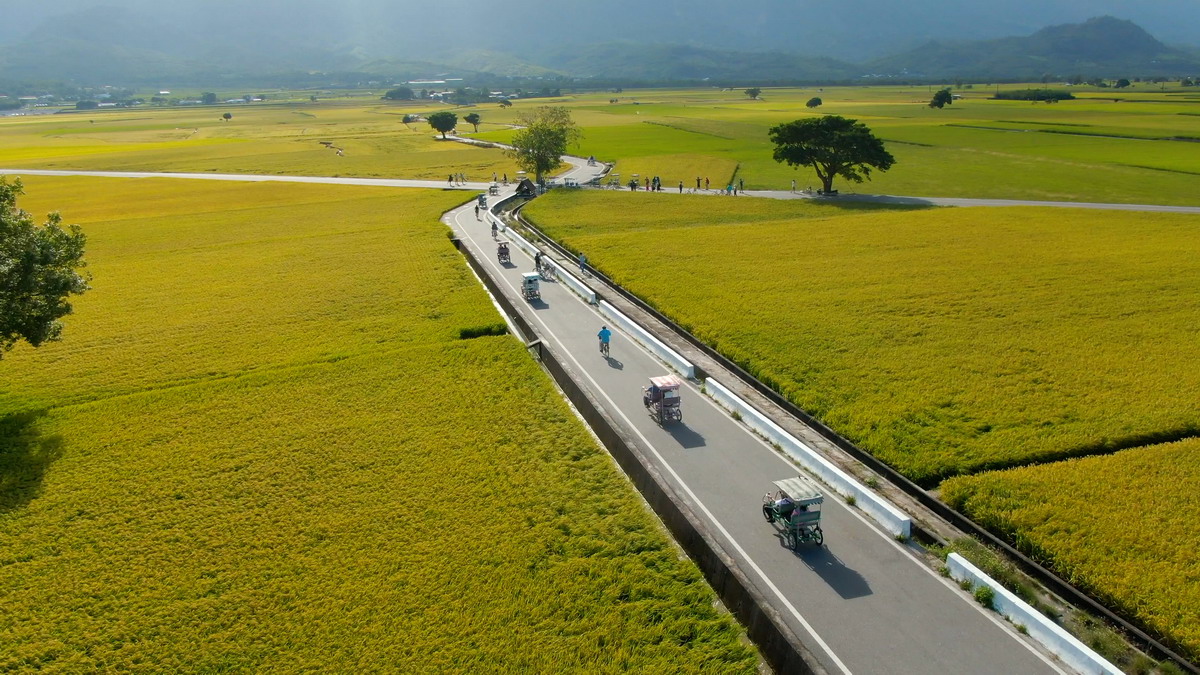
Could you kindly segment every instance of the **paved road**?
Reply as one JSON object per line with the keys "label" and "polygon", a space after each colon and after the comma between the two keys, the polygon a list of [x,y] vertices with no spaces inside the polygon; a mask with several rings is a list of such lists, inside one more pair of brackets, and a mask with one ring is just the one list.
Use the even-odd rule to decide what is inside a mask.
{"label": "paved road", "polygon": [[470,206],[447,213],[446,220],[483,261],[489,272],[524,311],[534,328],[583,374],[585,384],[616,419],[626,423],[660,465],[662,472],[720,532],[726,545],[765,597],[774,599],[779,610],[831,673],[1062,673],[1019,636],[918,559],[916,555],[839,500],[828,500],[823,514],[826,547],[810,547],[797,554],[785,548],[773,527],[762,519],[759,500],[773,480],[797,474],[796,468],[690,385],[683,395],[684,423],[663,428],[650,419],[641,405],[640,388],[649,376],[668,373],[665,365],[617,332],[608,360],[598,353],[595,334],[606,320],[559,283],[542,283],[543,301],[529,304],[519,299],[520,274],[532,271],[532,259],[513,246],[511,265],[498,264],[488,224],[477,220]]}
{"label": "paved road", "polygon": [[[198,173],[170,173],[27,169],[0,168],[0,175],[83,176],[125,178],[171,178],[255,182],[269,181],[395,187],[487,190],[488,182],[471,182],[456,185],[437,180],[387,179],[336,177]],[[1178,213],[1200,215],[1200,206],[1184,206],[1019,200],[895,196],[864,194],[845,194],[832,198],[817,197],[800,192],[753,190],[739,193],[745,196],[784,199],[809,199],[839,201],[857,201],[901,205],[980,207],[1024,206]],[[590,169],[581,158],[569,158],[576,168]],[[662,194],[678,194],[666,185]],[[711,190],[708,194],[717,194],[718,190]]]}

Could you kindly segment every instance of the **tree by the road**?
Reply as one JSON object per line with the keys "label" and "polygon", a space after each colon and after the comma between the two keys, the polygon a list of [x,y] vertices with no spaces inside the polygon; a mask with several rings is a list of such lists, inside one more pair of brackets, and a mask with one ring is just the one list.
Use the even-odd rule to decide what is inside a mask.
{"label": "tree by the road", "polygon": [[522,127],[515,133],[511,142],[512,148],[508,153],[523,170],[534,173],[536,181],[540,183],[544,175],[562,164],[561,156],[567,152],[568,147],[574,144],[581,138],[582,134],[571,118],[569,111],[563,107],[542,106],[518,116],[516,123]]}
{"label": "tree by the road", "polygon": [[471,113],[464,116],[464,121],[472,125],[475,132],[478,132],[478,126],[481,121],[481,116],[477,113]]}
{"label": "tree by the road", "polygon": [[824,103],[820,97],[811,97],[806,103],[806,107],[810,108],[815,108],[819,107]]}
{"label": "tree by the road", "polygon": [[953,101],[953,97],[949,88],[942,88],[933,95],[928,107],[941,109],[946,105],[952,105]]}
{"label": "tree by the road", "polygon": [[868,127],[860,122],[835,115],[798,120],[773,127],[769,130],[769,137],[775,145],[774,160],[794,166],[808,166],[813,168],[821,182],[825,192],[831,192],[834,178],[838,176],[857,183],[869,179],[872,168],[887,172],[895,163],[894,157],[887,152],[882,141],[873,135]]}
{"label": "tree by the road", "polygon": [[402,118],[402,123],[407,127],[411,124],[419,121],[419,116],[412,114],[405,114]]}
{"label": "tree by the road", "polygon": [[410,100],[414,98],[414,93],[412,89],[408,87],[397,87],[386,92],[382,99],[387,100]]}
{"label": "tree by the road", "polygon": [[215,104],[217,101],[217,95],[212,92],[206,92],[201,95],[201,102],[204,104]]}
{"label": "tree by the road", "polygon": [[1131,84],[1130,80],[1126,78],[1120,78],[1114,85],[1115,88],[1125,88],[1130,86]]}
{"label": "tree by the road", "polygon": [[50,214],[45,224],[38,226],[30,215],[17,207],[17,196],[24,193],[19,178],[11,183],[0,177],[0,357],[22,338],[34,347],[60,338],[62,330],[61,318],[73,310],[66,300],[69,295],[80,294],[89,289],[87,277],[78,271],[87,265],[82,259],[86,240],[78,225],[63,229],[59,213]]}
{"label": "tree by the road", "polygon": [[222,115],[222,119],[227,122],[231,120],[233,116],[230,112],[226,112]]}
{"label": "tree by the road", "polygon": [[761,88],[753,87],[745,90],[746,95],[752,99],[757,99],[761,93]]}
{"label": "tree by the road", "polygon": [[427,116],[427,120],[431,127],[442,133],[442,138],[445,139],[447,132],[451,131],[456,127],[458,118],[457,114],[449,111],[439,111],[431,114]]}

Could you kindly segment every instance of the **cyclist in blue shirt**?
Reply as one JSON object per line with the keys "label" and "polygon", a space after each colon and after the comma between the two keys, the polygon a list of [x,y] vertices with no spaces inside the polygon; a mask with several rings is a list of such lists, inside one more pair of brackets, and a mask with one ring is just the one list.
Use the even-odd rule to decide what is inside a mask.
{"label": "cyclist in blue shirt", "polygon": [[612,332],[604,325],[598,334],[600,351],[607,356],[609,352],[610,341]]}

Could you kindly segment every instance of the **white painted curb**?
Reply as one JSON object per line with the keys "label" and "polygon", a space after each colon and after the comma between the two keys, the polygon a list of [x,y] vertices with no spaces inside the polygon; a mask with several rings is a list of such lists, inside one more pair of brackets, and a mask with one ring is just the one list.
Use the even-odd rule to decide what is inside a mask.
{"label": "white painted curb", "polygon": [[554,268],[556,273],[557,278],[561,281],[588,303],[594,305],[598,302],[595,292],[570,273],[561,265],[555,261],[544,255],[543,260]]}
{"label": "white painted curb", "polygon": [[695,376],[695,366],[671,349],[616,309],[606,301],[600,301],[598,305],[601,314],[608,318],[659,358],[675,369],[687,378],[692,380]]}
{"label": "white painted curb", "polygon": [[993,605],[994,609],[1013,623],[1025,626],[1029,636],[1044,646],[1069,666],[1088,675],[1121,675],[1121,671],[1080,641],[985,574],[957,553],[950,553],[946,560],[951,577],[957,580],[969,580],[973,587],[986,586],[992,588],[994,594]]}
{"label": "white painted curb", "polygon": [[826,459],[810,447],[781,428],[714,379],[710,377],[705,380],[705,392],[721,405],[739,414],[746,425],[780,447],[803,466],[844,497],[854,497],[856,506],[893,534],[908,538],[911,534],[911,518]]}

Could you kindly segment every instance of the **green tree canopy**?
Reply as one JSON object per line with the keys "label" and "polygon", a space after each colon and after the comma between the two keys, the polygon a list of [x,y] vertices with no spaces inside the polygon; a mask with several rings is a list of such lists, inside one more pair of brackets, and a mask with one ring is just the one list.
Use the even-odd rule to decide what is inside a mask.
{"label": "green tree canopy", "polygon": [[431,127],[442,133],[443,140],[447,132],[451,131],[457,126],[458,117],[455,113],[448,111],[439,111],[431,114],[427,116],[427,120]]}
{"label": "green tree canopy", "polygon": [[410,100],[414,98],[414,93],[412,89],[408,87],[397,87],[386,92],[382,99],[385,100]]}
{"label": "green tree canopy", "polygon": [[761,88],[753,87],[745,90],[746,95],[753,99],[757,99],[761,93]]}
{"label": "green tree canopy", "polygon": [[545,174],[557,168],[562,163],[561,156],[567,152],[568,147],[578,142],[582,134],[571,118],[570,113],[565,107],[541,106],[529,112],[524,112],[517,118],[517,122],[522,128],[515,133],[512,140],[512,149],[508,153],[524,171],[533,172],[537,181],[541,182]]}
{"label": "green tree canopy", "polygon": [[944,88],[936,92],[933,96],[928,107],[941,109],[946,105],[952,105],[953,99],[950,88]]}
{"label": "green tree canopy", "polygon": [[204,92],[201,97],[201,102],[204,104],[215,104],[217,101],[217,95],[212,92]]}
{"label": "green tree canopy", "polygon": [[87,265],[82,259],[86,238],[76,224],[64,230],[58,213],[49,214],[46,224],[38,226],[30,215],[17,207],[17,196],[24,193],[21,181],[17,179],[10,183],[0,176],[0,356],[22,338],[35,347],[60,338],[62,327],[60,319],[73,311],[66,297],[88,291],[88,277],[78,271]]}
{"label": "green tree canopy", "polygon": [[895,159],[884,147],[883,142],[872,134],[867,126],[855,120],[835,115],[798,120],[773,127],[769,131],[769,137],[775,145],[774,160],[794,166],[809,166],[814,169],[826,192],[832,190],[833,179],[837,176],[858,183],[868,179],[872,168],[885,172],[895,164]]}
{"label": "green tree canopy", "polygon": [[811,108],[815,108],[819,107],[824,103],[820,97],[811,97],[806,103],[806,107]]}
{"label": "green tree canopy", "polygon": [[222,116],[222,120],[228,121],[232,119],[233,115],[229,112],[225,112]]}
{"label": "green tree canopy", "polygon": [[473,126],[475,132],[478,132],[478,126],[481,121],[481,116],[477,113],[473,112],[464,116],[464,121],[465,121]]}

